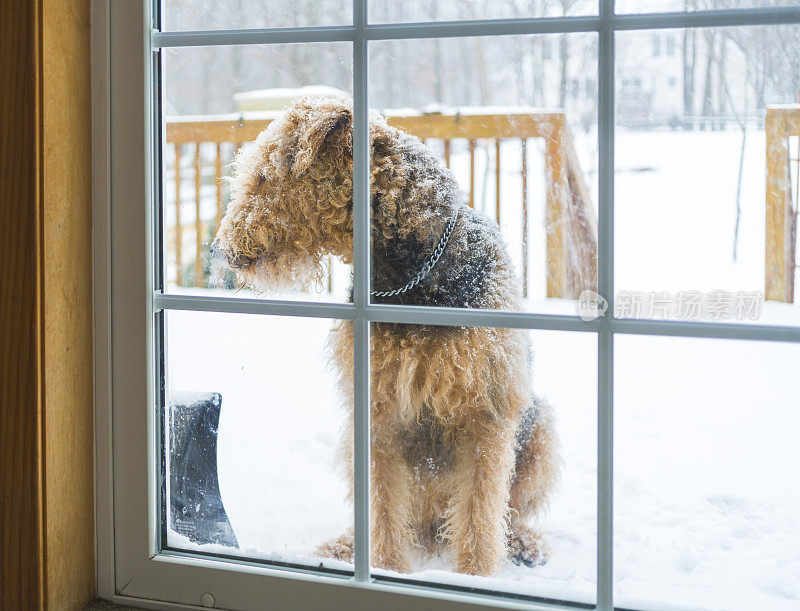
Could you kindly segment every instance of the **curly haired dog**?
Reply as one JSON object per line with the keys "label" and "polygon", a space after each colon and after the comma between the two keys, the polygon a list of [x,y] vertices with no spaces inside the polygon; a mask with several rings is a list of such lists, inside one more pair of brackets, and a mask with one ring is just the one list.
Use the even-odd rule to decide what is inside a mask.
{"label": "curly haired dog", "polygon": [[[525,524],[545,507],[559,468],[550,407],[534,398],[530,390],[527,333],[518,330],[376,323],[371,332],[371,545],[373,566],[404,572],[409,570],[409,552],[417,545],[432,553],[444,544],[451,552],[461,573],[491,575],[507,557],[530,566],[544,562],[546,549],[539,534]],[[237,156],[232,184],[232,199],[213,245],[246,284],[261,288],[308,284],[322,276],[321,258],[328,253],[352,262],[353,203],[352,104],[344,101],[303,99],[294,103]],[[388,291],[404,286],[425,266],[449,225],[453,228],[438,262],[416,286],[396,296],[373,296],[374,303],[517,310],[521,302],[510,258],[497,225],[467,206],[453,175],[419,139],[390,126],[375,113],[370,117],[373,291]],[[329,343],[343,395],[353,404],[353,324],[344,321],[333,329]],[[319,548],[322,555],[352,560],[352,531]],[[352,423],[341,444],[352,492]]]}

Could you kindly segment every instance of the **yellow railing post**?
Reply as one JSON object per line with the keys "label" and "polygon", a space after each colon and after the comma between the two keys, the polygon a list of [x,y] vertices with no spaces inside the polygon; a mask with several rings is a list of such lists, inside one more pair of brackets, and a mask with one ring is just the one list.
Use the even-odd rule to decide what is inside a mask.
{"label": "yellow railing post", "polygon": [[475,206],[475,192],[476,188],[475,173],[475,161],[476,141],[473,139],[469,139],[469,173],[470,177],[469,184],[469,206],[473,209]]}
{"label": "yellow railing post", "polygon": [[495,209],[496,221],[499,227],[501,224],[501,141],[499,138],[495,140],[495,155],[496,159],[495,178]]}
{"label": "yellow railing post", "polygon": [[598,232],[597,215],[592,203],[590,193],[582,174],[569,130],[565,122],[561,140],[567,163],[568,197],[565,201],[567,241],[567,256],[569,263],[569,289],[566,297],[577,298],[583,290],[597,291],[598,285],[597,265],[598,261]]}
{"label": "yellow railing post", "polygon": [[565,116],[560,114],[553,116],[550,134],[545,137],[545,168],[547,189],[546,220],[547,246],[547,296],[553,298],[577,298],[583,290],[597,290],[597,262],[598,242],[597,219],[587,187],[582,176]]}
{"label": "yellow railing post", "polygon": [[202,286],[202,251],[203,235],[201,213],[201,142],[195,144],[194,168],[195,206],[195,253],[194,282],[195,286]]}
{"label": "yellow railing post", "polygon": [[521,240],[522,244],[522,284],[523,298],[527,298],[528,292],[528,258],[529,254],[528,241],[529,226],[528,211],[527,167],[527,139],[522,137],[521,144],[521,167],[522,223],[522,236]]}
{"label": "yellow railing post", "polygon": [[216,190],[216,211],[214,227],[215,234],[219,228],[223,214],[222,181],[222,155],[221,142],[216,142],[215,159],[215,177],[214,181]]}
{"label": "yellow railing post", "polygon": [[563,115],[551,117],[550,132],[545,138],[546,211],[545,216],[546,244],[546,294],[548,298],[568,298],[568,264],[565,234],[565,204],[569,195],[569,189],[566,164],[566,158],[562,144],[564,129]]}
{"label": "yellow railing post", "polygon": [[176,277],[176,285],[182,286],[182,236],[181,205],[181,163],[182,143],[178,141],[174,143],[175,153],[174,162],[175,182],[175,243]]}
{"label": "yellow railing post", "polygon": [[794,252],[794,234],[796,219],[792,210],[790,194],[789,136],[800,136],[800,105],[767,107],[765,125],[766,137],[766,222],[765,299],[792,303],[794,296],[794,277],[795,273]]}

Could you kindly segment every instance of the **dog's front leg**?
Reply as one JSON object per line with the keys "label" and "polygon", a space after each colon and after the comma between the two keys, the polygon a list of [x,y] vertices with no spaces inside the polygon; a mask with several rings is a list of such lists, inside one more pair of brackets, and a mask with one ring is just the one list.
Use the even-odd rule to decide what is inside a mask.
{"label": "dog's front leg", "polygon": [[448,510],[447,535],[449,545],[456,559],[458,572],[477,575],[489,575],[496,571],[507,555],[507,529],[509,486],[513,468],[513,429],[499,419],[487,419],[481,422],[474,422],[464,434],[459,434],[456,447],[456,462],[453,474],[453,496]]}
{"label": "dog's front leg", "polygon": [[408,554],[413,543],[413,533],[410,527],[411,500],[411,473],[400,449],[399,440],[373,439],[371,451],[371,553],[373,566],[405,573],[409,570]]}

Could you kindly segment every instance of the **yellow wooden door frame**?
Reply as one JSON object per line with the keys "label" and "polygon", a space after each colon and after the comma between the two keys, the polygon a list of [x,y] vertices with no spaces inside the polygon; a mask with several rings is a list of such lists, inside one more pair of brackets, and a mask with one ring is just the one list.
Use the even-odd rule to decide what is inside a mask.
{"label": "yellow wooden door frame", "polygon": [[0,5],[0,179],[0,449],[0,609],[79,609],[94,596],[93,392],[92,303],[90,0],[4,0]]}

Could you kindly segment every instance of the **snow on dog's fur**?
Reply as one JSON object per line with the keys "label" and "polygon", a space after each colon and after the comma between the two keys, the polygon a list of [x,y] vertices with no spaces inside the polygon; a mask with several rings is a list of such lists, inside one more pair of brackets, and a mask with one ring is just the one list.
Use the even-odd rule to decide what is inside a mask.
{"label": "snow on dog's fur", "polygon": [[[371,545],[373,566],[400,571],[409,571],[409,553],[416,544],[432,552],[444,544],[452,552],[460,572],[485,575],[495,572],[505,557],[529,565],[544,562],[546,545],[528,521],[544,509],[557,477],[559,463],[551,408],[531,395],[527,334],[520,330],[375,323],[371,333]],[[307,286],[320,280],[323,256],[330,254],[352,262],[353,203],[352,103],[340,101],[304,99],[294,103],[238,155],[232,186],[232,199],[213,245],[246,284],[261,289]],[[467,206],[453,175],[419,139],[389,126],[381,116],[370,116],[372,290],[387,291],[404,286],[423,268],[455,214],[455,227],[437,264],[414,288],[393,297],[373,297],[375,303],[513,310],[520,309],[518,284],[498,226]],[[353,325],[347,321],[334,326],[329,343],[332,360],[338,370],[340,390],[351,410],[351,423],[341,445],[352,493]],[[350,560],[353,552],[352,532],[320,547],[320,554]]]}

